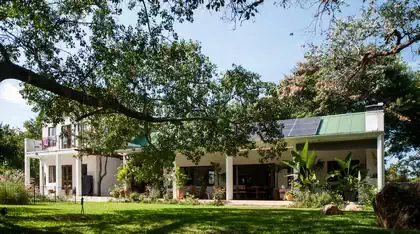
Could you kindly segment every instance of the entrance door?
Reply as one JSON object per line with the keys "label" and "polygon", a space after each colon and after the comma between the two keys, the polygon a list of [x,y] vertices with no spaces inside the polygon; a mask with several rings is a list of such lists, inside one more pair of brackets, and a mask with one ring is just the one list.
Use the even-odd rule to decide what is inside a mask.
{"label": "entrance door", "polygon": [[72,189],[72,165],[62,165],[62,189],[65,190],[65,191],[67,195]]}

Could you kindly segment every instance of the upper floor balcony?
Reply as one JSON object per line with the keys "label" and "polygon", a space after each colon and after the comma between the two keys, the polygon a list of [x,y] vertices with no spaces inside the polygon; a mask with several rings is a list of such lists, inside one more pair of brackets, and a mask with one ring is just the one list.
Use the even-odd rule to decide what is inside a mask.
{"label": "upper floor balcony", "polygon": [[40,140],[30,139],[25,138],[25,153],[36,152],[44,152],[62,150],[69,149],[73,149],[77,147],[77,141],[75,136],[68,137],[64,136],[47,136],[49,137],[44,137]]}
{"label": "upper floor balcony", "polygon": [[47,126],[42,129],[42,139],[25,139],[25,153],[38,152],[50,152],[60,150],[64,150],[73,149],[77,147],[77,135],[79,134],[80,126],[68,123],[58,125],[54,126]]}

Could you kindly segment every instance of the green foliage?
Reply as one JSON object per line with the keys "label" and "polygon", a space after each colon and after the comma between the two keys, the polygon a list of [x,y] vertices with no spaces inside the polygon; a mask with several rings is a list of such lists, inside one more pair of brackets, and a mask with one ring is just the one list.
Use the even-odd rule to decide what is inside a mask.
{"label": "green foliage", "polygon": [[150,190],[149,193],[149,198],[152,200],[156,200],[162,197],[162,191],[159,189],[161,189],[159,185],[152,185]]}
{"label": "green foliage", "polygon": [[122,188],[122,186],[117,184],[113,185],[110,189],[110,195],[114,198],[120,198],[121,195],[120,192]]}
{"label": "green foliage", "polygon": [[344,204],[343,197],[337,193],[323,191],[316,193],[309,191],[295,191],[294,194],[294,202],[291,207],[302,208],[318,208],[332,203],[340,206]]}
{"label": "green foliage", "polygon": [[24,149],[24,138],[22,137],[22,133],[19,129],[13,128],[12,129],[9,125],[5,125],[1,123],[0,124],[0,163],[6,165],[11,168],[23,169]]}
{"label": "green foliage", "polygon": [[31,119],[24,122],[23,124],[24,130],[25,128],[24,134],[23,132],[25,138],[34,139],[41,139],[42,137],[42,129],[43,125],[42,123],[42,119],[39,114],[35,119]]}
{"label": "green foliage", "polygon": [[23,184],[24,183],[12,182],[6,181],[8,182],[4,182],[0,183],[0,204],[5,204],[22,205],[29,204],[30,200],[30,195]]}
{"label": "green foliage", "polygon": [[313,151],[309,153],[308,151],[309,145],[307,139],[301,152],[299,153],[292,149],[292,160],[283,160],[283,163],[291,168],[297,172],[297,178],[295,182],[297,187],[303,190],[307,190],[314,191],[315,187],[319,184],[319,180],[316,177],[316,167],[318,163],[317,156],[315,152]]}
{"label": "green foliage", "polygon": [[129,196],[131,201],[137,202],[141,201],[140,198],[140,194],[136,192],[131,192]]}
{"label": "green foliage", "polygon": [[175,168],[175,173],[176,185],[179,187],[183,187],[186,183],[188,178],[186,174],[184,174],[182,170],[178,167]]}
{"label": "green foliage", "polygon": [[224,205],[223,200],[227,199],[226,198],[226,192],[224,188],[220,187],[214,187],[213,194],[213,201],[214,205],[219,206]]}
{"label": "green foliage", "polygon": [[186,194],[183,200],[182,200],[179,202],[185,205],[200,205],[199,199],[195,197],[193,196],[195,195],[191,195],[187,193]]}
{"label": "green foliage", "polygon": [[376,198],[376,194],[378,193],[377,187],[373,185],[365,183],[360,186],[358,190],[358,197],[359,203],[365,206],[370,207],[372,206],[372,203],[375,198]]}
{"label": "green foliage", "polygon": [[[335,158],[340,168],[340,170],[335,171],[328,175],[326,179],[331,178],[337,178],[337,182],[333,182],[333,188],[337,190],[344,191],[356,191],[359,187],[362,181],[363,182],[367,175],[366,170],[361,170],[359,165],[351,165],[352,159],[352,155],[350,151],[344,160]],[[360,173],[360,178],[358,177]]]}
{"label": "green foliage", "polygon": [[0,183],[6,183],[8,182],[22,184],[24,183],[24,173],[22,170],[16,169],[12,169],[5,165],[0,165]]}
{"label": "green foliage", "polygon": [[[12,72],[7,78],[21,79],[26,83],[22,94],[46,122],[58,123],[68,116],[73,121],[92,126],[91,130],[87,129],[82,142],[86,142],[83,151],[89,151],[108,155],[114,153],[114,149],[125,145],[131,136],[147,136],[148,143],[137,156],[142,163],[140,177],[157,180],[156,175],[174,159],[176,151],[197,163],[206,152],[225,152],[231,155],[246,155],[247,150],[256,148],[255,141],[248,139],[250,135],[264,135],[262,140],[275,146],[262,155],[262,159],[279,158],[285,147],[275,121],[283,115],[280,109],[266,98],[272,91],[274,84],[261,81],[260,76],[237,65],[219,75],[214,64],[202,53],[199,43],[178,39],[173,27],[174,21],[192,20],[191,4],[185,8],[177,5],[169,7],[167,3],[160,4],[130,1],[128,9],[122,8],[119,1],[106,1],[96,4],[88,1],[77,3],[68,0],[52,4],[42,3],[29,5],[19,1],[2,5],[0,11],[4,17],[0,24],[0,38],[14,37],[12,41],[0,39],[5,48],[2,58],[4,69]],[[136,13],[137,18],[132,25],[122,25],[118,19],[124,13]],[[24,79],[16,71],[30,69],[31,79]],[[261,127],[255,126],[256,121],[261,123]],[[36,18],[29,12],[37,12]],[[24,68],[13,63],[22,63]]]}
{"label": "green foliage", "polygon": [[388,182],[408,182],[412,181],[414,182],[419,178],[420,160],[419,156],[417,155],[418,153],[414,154],[413,154],[406,156],[408,157],[403,158],[387,167],[385,173],[387,183]]}

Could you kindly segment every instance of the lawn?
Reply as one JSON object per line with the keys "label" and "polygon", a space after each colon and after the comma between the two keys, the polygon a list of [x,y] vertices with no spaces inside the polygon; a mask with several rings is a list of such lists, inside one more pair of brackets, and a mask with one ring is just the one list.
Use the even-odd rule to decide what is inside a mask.
{"label": "lawn", "polygon": [[[0,217],[0,233],[137,233],[141,232],[154,233],[219,233],[223,232],[232,233],[391,233],[375,226],[375,218],[373,212],[346,212],[341,216],[321,216],[318,209],[264,209],[260,208],[197,206],[150,204],[116,203],[85,203],[85,215],[80,215],[80,205],[69,203],[51,203],[25,206],[6,206],[10,213],[5,217]],[[417,233],[413,231],[409,233]]]}

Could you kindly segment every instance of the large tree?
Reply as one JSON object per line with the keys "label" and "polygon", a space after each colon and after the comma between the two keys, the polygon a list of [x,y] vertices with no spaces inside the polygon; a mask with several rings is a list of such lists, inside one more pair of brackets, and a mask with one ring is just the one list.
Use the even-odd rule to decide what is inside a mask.
{"label": "large tree", "polygon": [[[84,114],[106,111],[115,111],[131,117],[150,122],[175,121],[179,119],[205,118],[196,114],[190,117],[175,115],[158,115],[130,106],[126,101],[112,95],[115,90],[111,90],[109,80],[104,74],[119,68],[121,64],[113,62],[117,60],[125,60],[126,66],[128,62],[160,61],[163,48],[178,38],[173,31],[173,21],[193,21],[194,13],[202,4],[211,10],[218,11],[225,10],[233,21],[248,20],[253,18],[264,1],[240,1],[232,0],[227,2],[223,0],[211,1],[128,1],[128,10],[122,1],[63,1],[55,2],[41,1],[29,2],[16,0],[6,2],[0,6],[0,37],[1,67],[0,82],[5,79],[16,79],[45,90],[40,101],[45,101],[45,96],[62,100],[58,95],[81,103],[85,106],[80,110]],[[388,0],[383,2],[370,1],[364,5],[362,17],[356,19],[352,19],[347,22],[339,21],[332,17],[332,27],[342,27],[341,31],[337,30],[342,39],[338,41],[338,48],[352,46],[352,35],[358,40],[370,41],[376,40],[378,45],[373,49],[366,48],[358,50],[358,58],[351,64],[354,72],[363,68],[377,57],[393,55],[410,46],[417,45],[420,39],[418,23],[419,17],[419,0]],[[340,12],[346,1],[339,0],[319,1],[295,0],[283,0],[272,2],[283,7],[298,6],[317,6],[315,18]],[[130,10],[137,12],[137,23],[130,27],[119,23],[119,16]],[[156,69],[163,74],[174,75],[169,67],[155,67],[149,63],[144,63],[143,73],[149,73],[151,69]],[[128,58],[125,48],[130,48],[139,58]],[[182,60],[182,55],[175,53],[169,58]],[[26,95],[31,96],[33,89],[27,88]],[[128,72],[130,67],[121,66]],[[339,56],[339,51],[331,51]],[[190,82],[187,75],[184,81]],[[48,109],[61,107],[57,105]],[[347,77],[353,75],[344,73]]]}
{"label": "large tree", "polygon": [[23,163],[24,151],[22,134],[20,130],[15,128],[11,128],[10,126],[6,124],[0,123],[0,158],[1,164],[11,168],[18,169],[23,169]]}
{"label": "large tree", "polygon": [[[24,170],[24,138],[30,138],[39,139],[41,130],[34,120],[32,119],[24,122],[24,126],[25,128],[23,132],[18,128],[14,128],[0,122],[0,164],[5,168],[19,169]],[[30,167],[31,174],[36,182],[39,177],[39,160],[32,160]]]}
{"label": "large tree", "polygon": [[389,155],[402,157],[408,152],[420,149],[420,143],[418,135],[420,112],[420,72],[413,72],[399,57],[387,57],[379,59],[373,64],[369,64],[365,70],[349,80],[341,79],[335,68],[335,64],[330,63],[328,58],[322,56],[308,57],[307,62],[299,63],[293,74],[281,81],[278,90],[278,98],[280,102],[289,107],[291,117],[311,116],[364,111],[366,105],[383,102],[385,110],[385,124],[387,151]]}
{"label": "large tree", "polygon": [[[249,141],[249,135],[258,135],[266,142],[276,146],[274,151],[260,148],[260,152],[267,157],[278,157],[284,146],[273,120],[282,117],[282,109],[273,98],[262,98],[269,93],[270,86],[259,81],[259,77],[236,66],[222,77],[217,77],[215,68],[201,52],[198,44],[178,39],[172,27],[175,21],[193,21],[194,11],[201,5],[216,11],[224,9],[232,13],[232,20],[252,19],[263,1],[250,2],[244,1],[128,1],[128,7],[121,1],[39,1],[31,2],[16,0],[4,2],[0,7],[0,81],[11,78],[25,82],[24,97],[50,122],[61,122],[65,116],[69,116],[76,122],[92,116],[120,114],[137,120],[148,137],[153,132],[172,131],[167,134],[172,142],[179,142],[176,148],[195,161],[205,151],[217,150],[235,155],[248,152],[242,148],[255,148],[255,141]],[[338,64],[339,67],[356,67],[348,71],[362,71],[377,58],[396,54],[418,41],[418,1],[389,0],[381,4],[369,3],[359,21],[332,21],[337,34],[329,47],[332,57],[342,55],[340,48],[350,48],[353,41],[365,42],[375,38],[383,38],[376,47],[365,46],[354,53],[354,62]],[[344,1],[318,1],[319,10],[316,17],[339,11]],[[130,25],[120,24],[120,16],[129,11],[137,12],[137,20]],[[278,2],[285,6],[309,2],[285,0]],[[360,27],[369,20],[375,21],[375,27]],[[343,79],[347,81],[355,75],[347,72],[336,73],[345,75]],[[156,152],[163,150],[155,147]]]}

